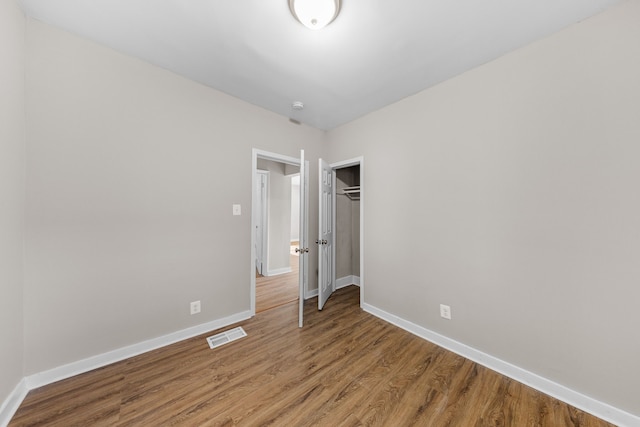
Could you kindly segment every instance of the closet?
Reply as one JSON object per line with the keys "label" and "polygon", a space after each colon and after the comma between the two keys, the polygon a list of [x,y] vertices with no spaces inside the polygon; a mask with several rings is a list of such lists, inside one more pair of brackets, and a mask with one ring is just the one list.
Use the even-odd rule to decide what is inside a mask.
{"label": "closet", "polygon": [[360,165],[335,169],[336,176],[335,225],[335,267],[336,289],[353,284],[360,285]]}

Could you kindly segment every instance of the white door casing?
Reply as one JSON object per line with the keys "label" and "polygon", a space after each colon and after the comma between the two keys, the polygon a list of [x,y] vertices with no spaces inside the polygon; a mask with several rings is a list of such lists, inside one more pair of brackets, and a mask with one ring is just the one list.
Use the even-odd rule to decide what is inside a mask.
{"label": "white door casing", "polygon": [[322,159],[319,159],[319,215],[318,219],[319,227],[319,236],[317,241],[319,254],[318,259],[318,309],[321,310],[328,299],[335,289],[335,280],[333,276],[333,246],[334,242],[333,235],[333,188],[334,184],[333,171],[329,164]]}

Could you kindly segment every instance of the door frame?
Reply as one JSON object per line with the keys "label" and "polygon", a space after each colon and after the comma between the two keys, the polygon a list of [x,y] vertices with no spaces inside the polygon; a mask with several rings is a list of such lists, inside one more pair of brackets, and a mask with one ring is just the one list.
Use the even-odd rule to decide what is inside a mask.
{"label": "door frame", "polygon": [[[252,180],[251,213],[251,253],[250,295],[250,313],[252,317],[256,315],[256,285],[255,260],[256,256],[255,249],[255,214],[254,210],[256,206],[255,202],[257,194],[256,187],[257,181],[256,179],[258,158],[300,167],[302,159],[253,148],[252,151],[252,165],[251,174]],[[299,298],[304,302],[304,295],[300,292]],[[300,222],[305,221],[301,216]],[[308,228],[308,223],[304,225]]]}
{"label": "door frame", "polygon": [[[329,164],[332,171],[332,178],[335,182],[336,169],[340,169],[358,165],[360,166],[359,172],[360,192],[360,203],[359,216],[360,220],[359,229],[360,257],[359,256],[360,276],[360,307],[363,307],[364,301],[365,278],[364,261],[364,252],[365,248],[364,241],[364,203],[365,197],[364,192],[364,156],[359,156],[354,158]],[[335,230],[336,220],[336,188],[334,185],[332,193],[333,203],[331,220],[333,229]],[[335,250],[334,248],[332,261],[333,282],[335,287],[335,267],[336,263],[335,256]],[[333,234],[333,246],[335,249],[336,239],[336,233]]]}

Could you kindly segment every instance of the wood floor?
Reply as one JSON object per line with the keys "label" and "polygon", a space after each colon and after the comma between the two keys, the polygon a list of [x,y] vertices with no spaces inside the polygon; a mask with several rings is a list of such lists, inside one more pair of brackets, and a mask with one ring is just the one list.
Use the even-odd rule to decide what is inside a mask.
{"label": "wood floor", "polygon": [[299,256],[291,255],[290,259],[292,272],[271,277],[260,276],[256,277],[256,314],[264,311],[293,301],[297,301],[299,294]]}
{"label": "wood floor", "polygon": [[314,299],[305,302],[305,328],[297,329],[297,304],[291,303],[266,311],[241,324],[249,336],[210,351],[203,335],[66,380],[30,392],[9,426],[268,426],[518,426],[611,426],[604,422],[399,329],[360,310],[358,287],[351,286],[338,291],[330,298],[323,312],[316,311]]}

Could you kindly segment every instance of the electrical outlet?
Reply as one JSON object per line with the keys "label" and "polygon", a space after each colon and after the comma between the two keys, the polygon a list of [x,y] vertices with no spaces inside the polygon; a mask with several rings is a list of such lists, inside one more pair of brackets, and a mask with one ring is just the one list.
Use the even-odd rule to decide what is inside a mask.
{"label": "electrical outlet", "polygon": [[440,304],[440,313],[441,317],[446,319],[451,320],[451,310],[450,306],[442,304]]}
{"label": "electrical outlet", "polygon": [[193,315],[201,312],[201,304],[200,300],[189,303],[191,304],[190,305],[190,314]]}

